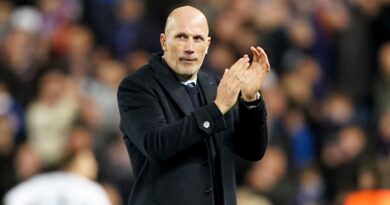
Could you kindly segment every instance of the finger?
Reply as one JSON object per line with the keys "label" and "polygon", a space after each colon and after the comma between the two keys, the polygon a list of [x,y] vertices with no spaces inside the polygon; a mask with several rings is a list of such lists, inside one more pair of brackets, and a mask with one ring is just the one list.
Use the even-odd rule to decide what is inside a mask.
{"label": "finger", "polygon": [[243,81],[245,76],[245,72],[246,72],[250,65],[249,62],[245,62],[242,66],[242,68],[236,73],[236,77],[237,76],[239,81]]}
{"label": "finger", "polygon": [[239,65],[240,67],[238,68],[236,73],[234,74],[240,78],[242,77],[244,72],[248,69],[250,64],[249,62],[250,60],[249,61],[249,57],[246,53],[243,57],[244,61]]}
{"label": "finger", "polygon": [[267,64],[266,62],[265,67],[266,67],[268,72],[271,70],[271,67],[269,62],[267,60]]}
{"label": "finger", "polygon": [[229,81],[229,74],[228,76],[229,69],[225,68],[224,72],[220,81],[222,82],[226,81]]}
{"label": "finger", "polygon": [[245,62],[248,62],[249,64],[250,60],[250,59],[248,54],[244,54],[243,58],[247,61]]}
{"label": "finger", "polygon": [[250,61],[249,60],[248,58],[240,58],[231,68],[229,71],[230,71],[229,73],[233,76],[237,75],[238,72],[240,72],[241,68],[242,70],[245,65],[246,64]]}
{"label": "finger", "polygon": [[266,60],[264,53],[265,53],[263,49],[261,47],[257,47],[256,49],[259,54],[259,63],[263,64]]}
{"label": "finger", "polygon": [[260,52],[258,52],[258,51],[255,47],[251,47],[250,50],[252,51],[253,57],[253,62],[259,62],[260,60],[260,56],[261,58]]}
{"label": "finger", "polygon": [[230,68],[229,70],[231,74],[232,73],[237,72],[235,71],[239,68],[239,64],[242,63],[243,59],[244,58],[239,58]]}
{"label": "finger", "polygon": [[258,51],[260,52],[262,57],[264,61],[264,63],[269,63],[268,57],[265,51],[263,51],[265,50],[259,47],[257,47]]}
{"label": "finger", "polygon": [[268,58],[265,52],[264,55],[266,60],[265,61],[265,69],[266,67],[267,71],[270,71],[271,67],[269,61],[268,62]]}
{"label": "finger", "polygon": [[261,64],[263,68],[267,71],[270,71],[270,65],[267,54],[265,53],[267,52],[263,51],[265,50],[259,47],[257,47],[257,49],[261,54]]}

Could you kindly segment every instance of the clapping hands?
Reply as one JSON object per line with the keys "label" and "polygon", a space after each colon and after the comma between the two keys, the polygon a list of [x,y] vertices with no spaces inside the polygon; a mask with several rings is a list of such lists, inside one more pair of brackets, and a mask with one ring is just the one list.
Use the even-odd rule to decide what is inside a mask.
{"label": "clapping hands", "polygon": [[224,114],[230,110],[235,104],[238,98],[240,91],[244,101],[252,101],[256,100],[256,93],[260,91],[264,80],[267,74],[270,70],[270,66],[267,55],[263,49],[259,47],[251,47],[250,49],[253,55],[253,59],[251,63],[248,55],[245,55],[233,64],[229,69],[225,69],[225,71],[217,90],[217,94],[216,98],[215,103],[222,113]]}

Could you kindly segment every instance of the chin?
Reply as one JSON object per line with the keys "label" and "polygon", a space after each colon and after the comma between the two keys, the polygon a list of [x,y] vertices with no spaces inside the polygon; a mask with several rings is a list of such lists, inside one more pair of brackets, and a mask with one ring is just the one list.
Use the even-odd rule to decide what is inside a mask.
{"label": "chin", "polygon": [[183,70],[183,69],[179,71],[181,72],[177,72],[177,74],[186,79],[190,79],[196,74],[198,70],[197,69],[187,70],[189,69]]}
{"label": "chin", "polygon": [[192,75],[196,73],[198,73],[196,72],[200,69],[198,67],[192,66],[191,67],[187,66],[183,66],[177,70],[180,72],[177,72],[181,75]]}

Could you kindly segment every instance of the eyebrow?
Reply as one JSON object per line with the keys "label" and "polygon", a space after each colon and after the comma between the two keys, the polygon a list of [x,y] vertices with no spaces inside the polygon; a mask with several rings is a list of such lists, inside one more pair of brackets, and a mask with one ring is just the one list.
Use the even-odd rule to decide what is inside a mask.
{"label": "eyebrow", "polygon": [[195,38],[201,38],[202,40],[206,38],[202,35],[198,34],[193,37]]}
{"label": "eyebrow", "polygon": [[181,36],[182,35],[187,36],[189,35],[183,32],[180,32],[175,35],[176,36]]}
{"label": "eyebrow", "polygon": [[[180,32],[176,34],[175,37],[183,35],[184,36],[191,36],[189,34],[182,32]],[[192,37],[197,38],[205,39],[206,38],[202,35],[200,34],[196,34]]]}

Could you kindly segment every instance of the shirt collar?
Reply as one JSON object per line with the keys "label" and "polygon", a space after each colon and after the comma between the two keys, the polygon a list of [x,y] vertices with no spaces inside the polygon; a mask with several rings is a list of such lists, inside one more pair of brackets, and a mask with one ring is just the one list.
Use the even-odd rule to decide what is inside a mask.
{"label": "shirt collar", "polygon": [[184,82],[181,82],[181,84],[185,85],[185,86],[191,83],[194,83],[196,86],[197,82],[197,77],[194,77],[196,78],[192,80],[188,80]]}

